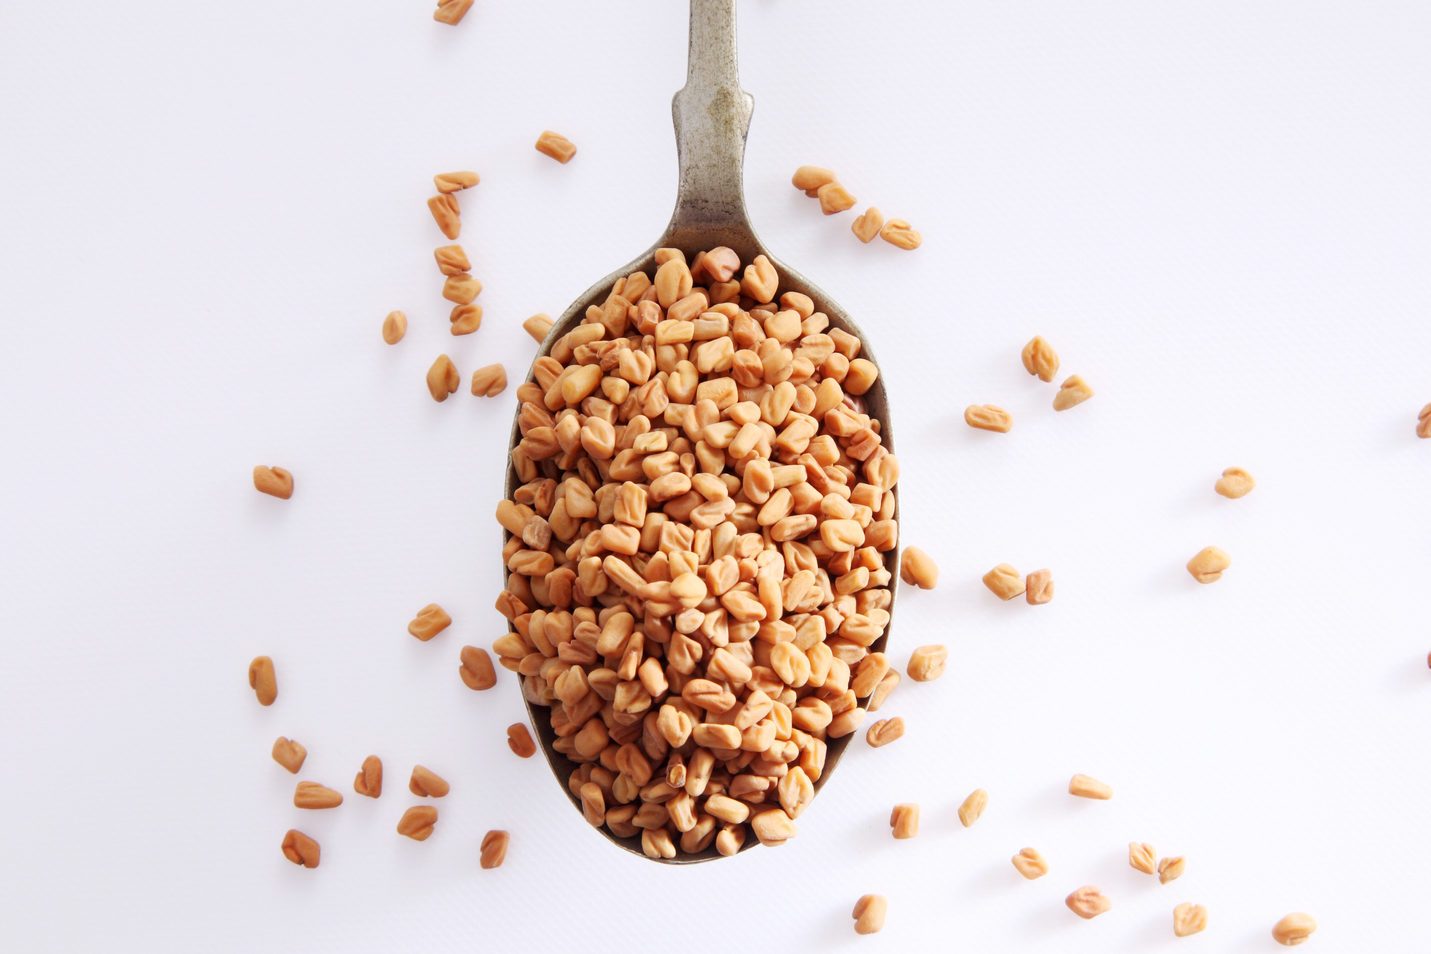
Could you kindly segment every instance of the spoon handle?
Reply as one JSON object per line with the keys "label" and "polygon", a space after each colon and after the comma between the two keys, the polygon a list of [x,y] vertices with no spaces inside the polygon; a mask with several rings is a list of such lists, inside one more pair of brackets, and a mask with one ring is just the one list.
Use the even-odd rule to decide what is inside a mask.
{"label": "spoon handle", "polygon": [[719,233],[748,234],[749,228],[742,187],[742,164],[754,98],[740,89],[736,49],[735,0],[691,0],[688,81],[672,100],[679,161],[679,180],[676,207],[668,234],[672,243],[697,242]]}

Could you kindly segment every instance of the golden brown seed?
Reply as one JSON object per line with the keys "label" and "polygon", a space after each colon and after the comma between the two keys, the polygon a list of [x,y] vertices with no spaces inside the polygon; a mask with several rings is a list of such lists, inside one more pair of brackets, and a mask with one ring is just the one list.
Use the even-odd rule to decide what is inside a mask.
{"label": "golden brown seed", "polygon": [[1029,374],[1037,377],[1044,382],[1051,382],[1057,372],[1060,363],[1058,355],[1049,343],[1040,336],[1036,336],[1024,346],[1021,355],[1022,363]]}
{"label": "golden brown seed", "polygon": [[482,283],[469,274],[465,273],[449,275],[445,281],[442,294],[444,298],[458,305],[468,305],[481,293]]}
{"label": "golden brown seed", "polygon": [[1000,564],[984,575],[983,582],[988,589],[1001,599],[1007,601],[1012,599],[1026,591],[1026,583],[1023,577],[1015,568],[1008,564]]}
{"label": "golden brown seed", "polygon": [[862,358],[857,358],[849,361],[849,366],[842,384],[843,389],[848,395],[860,396],[866,393],[873,385],[878,376],[878,368],[869,360]]}
{"label": "golden brown seed", "polygon": [[434,175],[434,183],[438,192],[444,194],[460,191],[476,185],[480,180],[478,174],[472,171],[457,171]]}
{"label": "golden brown seed", "polygon": [[548,130],[543,131],[536,142],[535,147],[538,151],[562,164],[568,163],[577,151],[577,147],[563,136],[557,133]]}
{"label": "golden brown seed", "polygon": [[1285,916],[1274,925],[1272,932],[1274,939],[1283,946],[1294,946],[1305,942],[1316,929],[1317,925],[1313,917],[1304,913],[1293,913]]}
{"label": "golden brown seed", "polygon": [[286,832],[281,845],[283,856],[296,865],[310,869],[318,867],[320,862],[320,847],[318,843],[305,834],[297,830],[291,829]]}
{"label": "golden brown seed", "polygon": [[1071,778],[1068,788],[1069,794],[1078,797],[1100,800],[1107,800],[1112,798],[1112,788],[1106,784],[1089,776],[1081,774],[1076,774]]}
{"label": "golden brown seed", "polygon": [[553,324],[552,319],[544,314],[536,314],[524,321],[522,327],[534,340],[540,343],[544,340],[551,329]]}
{"label": "golden brown seed", "polygon": [[1207,927],[1207,909],[1201,905],[1184,902],[1175,907],[1173,913],[1173,928],[1175,936],[1184,937],[1199,933]]}
{"label": "golden brown seed", "polygon": [[1034,880],[1048,873],[1049,867],[1046,861],[1036,849],[1025,847],[1010,859],[1016,869],[1025,879]]}
{"label": "golden brown seed", "polygon": [[514,723],[507,728],[507,739],[509,747],[514,754],[521,758],[528,758],[535,754],[536,746],[525,723]]}
{"label": "golden brown seed", "polygon": [[918,248],[922,243],[922,236],[918,231],[914,230],[908,221],[900,219],[888,219],[879,232],[881,238],[899,248],[906,250],[912,250]]}
{"label": "golden brown seed", "polygon": [[973,428],[1002,433],[1006,433],[1012,428],[1012,417],[1006,410],[994,405],[971,405],[966,408],[964,415],[966,423]]}
{"label": "golden brown seed", "polygon": [[460,377],[456,368],[451,359],[443,353],[435,360],[427,373],[427,387],[432,398],[439,403],[445,401],[450,394],[455,392],[460,384]]}
{"label": "golden brown seed", "polygon": [[825,215],[830,215],[847,210],[856,203],[855,197],[851,194],[837,181],[832,181],[820,186],[817,190],[817,195],[822,211]]}
{"label": "golden brown seed", "polygon": [[502,866],[509,843],[509,833],[502,830],[490,830],[484,836],[481,844],[480,855],[480,867],[484,869],[492,869]]}
{"label": "golden brown seed", "polygon": [[408,625],[408,632],[413,636],[421,641],[428,641],[449,626],[452,622],[451,617],[436,603],[425,605]]}
{"label": "golden brown seed", "polygon": [[412,771],[409,782],[409,789],[412,794],[422,797],[440,798],[446,796],[450,791],[450,784],[444,779],[431,770],[421,765],[415,765]]}
{"label": "golden brown seed", "polygon": [[269,656],[260,656],[253,659],[248,670],[248,678],[250,687],[254,690],[260,704],[264,706],[272,705],[277,696],[276,675],[273,662]]}
{"label": "golden brown seed", "polygon": [[1179,856],[1170,858],[1163,858],[1158,862],[1157,870],[1160,883],[1165,884],[1179,878],[1185,870],[1185,859]]}
{"label": "golden brown seed", "polygon": [[355,793],[375,799],[380,797],[382,789],[383,769],[381,759],[374,755],[369,755],[363,762],[360,770],[355,777],[354,784]]}
{"label": "golden brown seed", "polygon": [[450,327],[450,332],[454,337],[473,333],[480,328],[483,315],[483,310],[481,306],[474,304],[465,304],[454,307],[449,315]]}
{"label": "golden brown seed", "polygon": [[851,913],[855,921],[855,930],[857,934],[864,935],[877,933],[883,928],[887,913],[887,901],[884,896],[869,894],[859,898]]}
{"label": "golden brown seed", "polygon": [[262,493],[282,499],[291,499],[294,487],[293,475],[287,470],[281,467],[260,465],[254,467],[252,474],[255,488]]}
{"label": "golden brown seed", "polygon": [[450,25],[457,25],[463,19],[475,0],[438,0],[437,8],[434,14],[434,20]]}
{"label": "golden brown seed", "polygon": [[297,784],[293,800],[295,807],[302,809],[320,810],[333,808],[342,804],[343,796],[338,792],[315,782],[303,781]]}
{"label": "golden brown seed", "polygon": [[796,835],[796,825],[782,809],[774,808],[754,814],[749,821],[752,830],[762,845],[773,846],[782,844]]}
{"label": "golden brown seed", "polygon": [[968,795],[958,810],[958,816],[963,827],[969,828],[980,818],[988,803],[988,794],[986,790],[976,789]]}
{"label": "golden brown seed", "polygon": [[492,688],[496,683],[496,676],[492,661],[486,649],[470,646],[461,647],[459,673],[464,684],[471,690],[480,691]]}
{"label": "golden brown seed", "polygon": [[898,672],[892,669],[884,675],[884,676],[872,694],[866,706],[867,712],[874,712],[881,706],[900,681],[900,676]]}
{"label": "golden brown seed", "polygon": [[919,825],[919,805],[911,803],[895,804],[890,817],[890,824],[893,837],[898,840],[910,839],[918,835]]}
{"label": "golden brown seed", "polygon": [[487,397],[495,397],[504,391],[507,385],[507,376],[502,364],[493,364],[477,369],[473,374],[471,386],[471,393],[476,396]]}
{"label": "golden brown seed", "polygon": [[867,244],[873,240],[879,233],[884,224],[884,219],[880,210],[876,207],[870,206],[852,222],[851,231],[862,242]]}
{"label": "golden brown seed", "polygon": [[933,681],[943,675],[947,664],[948,652],[947,647],[939,644],[932,644],[916,648],[912,653],[906,670],[912,679],[919,682]]}
{"label": "golden brown seed", "polygon": [[462,275],[470,271],[470,261],[461,245],[454,244],[437,248],[433,253],[440,272],[445,276],[451,276]]}
{"label": "golden brown seed", "polygon": [[1157,871],[1156,851],[1151,844],[1130,842],[1128,849],[1128,858],[1130,866],[1136,870],[1151,875]]}
{"label": "golden brown seed", "polygon": [[402,340],[406,333],[408,321],[405,313],[399,310],[394,310],[385,317],[382,326],[382,336],[387,345],[393,345]]}
{"label": "golden brown seed", "polygon": [[435,807],[428,805],[419,805],[408,808],[401,817],[396,828],[398,833],[417,841],[424,841],[432,835],[439,814]]}
{"label": "golden brown seed", "polygon": [[792,177],[792,183],[794,187],[803,191],[813,198],[818,189],[822,186],[835,181],[836,177],[832,170],[810,165],[802,165],[797,169]]}
{"label": "golden brown seed", "polygon": [[272,756],[275,761],[293,774],[297,774],[301,768],[306,758],[307,752],[306,748],[299,742],[281,736],[276,739],[272,749]]}
{"label": "golden brown seed", "polygon": [[1080,404],[1094,396],[1093,390],[1077,375],[1072,375],[1063,381],[1053,400],[1053,406],[1056,411],[1062,411]]}
{"label": "golden brown seed", "polygon": [[1255,480],[1245,469],[1237,467],[1229,467],[1223,471],[1221,477],[1215,482],[1215,492],[1229,499],[1238,499],[1251,492],[1255,487]]}
{"label": "golden brown seed", "polygon": [[900,575],[904,582],[922,589],[932,589],[936,586],[938,575],[938,567],[926,552],[916,547],[906,547],[900,560]]}
{"label": "golden brown seed", "polygon": [[434,220],[445,237],[454,241],[460,236],[461,228],[460,210],[456,197],[449,194],[440,194],[430,198],[427,203]]}
{"label": "golden brown seed", "polygon": [[895,717],[891,719],[882,719],[877,721],[867,729],[866,737],[867,743],[872,747],[878,748],[896,741],[904,734],[904,723],[902,717]]}
{"label": "golden brown seed", "polygon": [[1428,404],[1419,411],[1416,433],[1418,437],[1426,439],[1431,439],[1431,404]]}
{"label": "golden brown seed", "polygon": [[1082,919],[1091,919],[1111,909],[1111,903],[1097,887],[1089,885],[1078,888],[1066,898],[1066,906]]}
{"label": "golden brown seed", "polygon": [[1188,571],[1199,583],[1208,584],[1217,581],[1225,570],[1230,566],[1230,557],[1227,553],[1216,547],[1206,547],[1189,560],[1187,567]]}
{"label": "golden brown seed", "polygon": [[1041,605],[1050,602],[1054,595],[1054,583],[1051,576],[1051,571],[1047,569],[1041,569],[1029,573],[1026,579],[1026,600],[1031,605]]}

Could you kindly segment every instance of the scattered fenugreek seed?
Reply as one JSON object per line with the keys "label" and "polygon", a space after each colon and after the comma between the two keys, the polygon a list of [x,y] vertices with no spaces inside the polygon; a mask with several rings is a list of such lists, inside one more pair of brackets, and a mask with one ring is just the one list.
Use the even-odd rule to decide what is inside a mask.
{"label": "scattered fenugreek seed", "polygon": [[522,723],[516,723],[509,726],[507,730],[507,739],[509,747],[519,758],[528,758],[535,754],[536,746],[526,725]]}
{"label": "scattered fenugreek seed", "polygon": [[462,246],[457,244],[453,244],[436,248],[434,254],[435,260],[440,272],[445,276],[455,276],[470,272],[470,262]]}
{"label": "scattered fenugreek seed", "polygon": [[938,567],[929,555],[918,547],[906,547],[901,557],[900,570],[901,579],[905,582],[922,589],[935,589],[938,577]]}
{"label": "scattered fenugreek seed", "polygon": [[868,244],[879,235],[880,231],[884,224],[884,219],[880,210],[876,207],[871,206],[853,220],[851,228],[854,235],[863,243]]}
{"label": "scattered fenugreek seed", "polygon": [[857,201],[853,195],[849,193],[842,184],[837,181],[833,181],[824,184],[817,189],[817,195],[822,212],[826,215],[830,215],[845,211],[852,207]]}
{"label": "scattered fenugreek seed", "polygon": [[434,20],[446,24],[455,26],[461,21],[473,4],[474,0],[438,0],[436,10],[434,14]]}
{"label": "scattered fenugreek seed", "polygon": [[1029,573],[1026,579],[1026,601],[1031,605],[1041,605],[1050,602],[1054,595],[1054,583],[1051,576],[1051,571],[1047,569],[1040,569]]}
{"label": "scattered fenugreek seed", "polygon": [[901,219],[888,219],[880,230],[879,234],[882,239],[904,250],[910,250],[917,249],[922,243],[922,236],[918,231],[914,230],[908,221]]}
{"label": "scattered fenugreek seed", "polygon": [[401,817],[397,825],[397,832],[416,841],[425,841],[433,832],[439,814],[435,807],[428,805],[419,805],[408,808]]}
{"label": "scattered fenugreek seed", "polygon": [[1176,937],[1184,937],[1199,933],[1206,928],[1208,919],[1206,908],[1202,905],[1185,902],[1177,905],[1173,912],[1173,929]]}
{"label": "scattered fenugreek seed", "polygon": [[910,678],[918,682],[932,681],[942,676],[946,668],[948,656],[948,648],[938,643],[917,647],[911,654],[907,669]]}
{"label": "scattered fenugreek seed", "polygon": [[490,830],[484,836],[481,844],[480,855],[480,867],[484,869],[492,869],[502,866],[509,843],[509,833],[503,830]]}
{"label": "scattered fenugreek seed", "polygon": [[537,314],[523,322],[523,329],[538,343],[542,342],[550,331],[553,323],[551,318],[544,314]]}
{"label": "scattered fenugreek seed", "polygon": [[382,326],[382,336],[387,345],[396,345],[405,335],[408,323],[405,313],[400,310],[394,310],[385,317]]}
{"label": "scattered fenugreek seed", "polygon": [[1063,381],[1053,400],[1053,406],[1056,411],[1066,410],[1084,402],[1095,395],[1093,391],[1079,375],[1072,375]]}
{"label": "scattered fenugreek seed", "polygon": [[981,816],[988,804],[988,792],[983,789],[976,789],[968,795],[958,810],[958,816],[962,826],[966,828],[971,827]]}
{"label": "scattered fenugreek seed", "polygon": [[473,374],[471,386],[472,395],[486,397],[494,397],[502,393],[507,385],[507,376],[502,364],[493,364],[477,369]]}
{"label": "scattered fenugreek seed", "polygon": [[792,183],[794,187],[803,191],[810,197],[815,197],[819,188],[824,185],[836,181],[836,174],[831,170],[811,165],[804,165],[797,168],[792,178]]}
{"label": "scattered fenugreek seed", "polygon": [[1012,418],[1008,411],[994,405],[969,405],[964,412],[965,423],[973,428],[1002,433],[1006,433],[1012,428]]}
{"label": "scattered fenugreek seed", "polygon": [[1049,867],[1042,855],[1035,849],[1027,847],[1020,850],[1011,860],[1013,865],[1022,877],[1028,880],[1034,880],[1048,873]]}
{"label": "scattered fenugreek seed", "polygon": [[1230,565],[1230,557],[1227,553],[1216,547],[1206,547],[1191,558],[1187,565],[1187,570],[1198,583],[1209,584],[1220,579],[1221,575]]}
{"label": "scattered fenugreek seed", "polygon": [[1087,775],[1077,774],[1071,777],[1068,788],[1069,794],[1078,797],[1099,800],[1106,800],[1111,799],[1113,794],[1111,786]]}
{"label": "scattered fenugreek seed", "polygon": [[1058,355],[1051,345],[1040,336],[1036,336],[1023,347],[1021,358],[1023,365],[1030,375],[1034,375],[1044,382],[1051,382],[1057,372],[1060,363]]}
{"label": "scattered fenugreek seed", "polygon": [[272,756],[275,761],[293,774],[298,774],[306,758],[307,752],[306,748],[299,742],[280,736],[275,741],[272,748]]}
{"label": "scattered fenugreek seed", "polygon": [[1082,919],[1091,919],[1108,911],[1111,907],[1111,903],[1097,887],[1089,885],[1078,888],[1066,898],[1066,906]]}
{"label": "scattered fenugreek seed", "polygon": [[1169,858],[1164,858],[1159,861],[1157,868],[1158,876],[1160,883],[1165,884],[1177,879],[1182,875],[1185,869],[1185,859],[1180,856]]}
{"label": "scattered fenugreek seed", "polygon": [[873,692],[866,706],[867,712],[874,712],[881,706],[898,684],[901,677],[897,671],[890,669],[884,676]]}
{"label": "scattered fenugreek seed", "polygon": [[319,843],[300,831],[291,829],[286,832],[281,845],[281,850],[285,858],[298,866],[311,869],[319,866],[321,853]]}
{"label": "scattered fenugreek seed", "polygon": [[361,767],[354,780],[354,791],[360,795],[376,799],[380,797],[382,789],[383,771],[381,759],[374,755],[369,755],[363,762]]}
{"label": "scattered fenugreek seed", "polygon": [[489,653],[484,649],[468,645],[461,647],[459,673],[464,684],[471,690],[480,691],[492,688],[496,683],[496,675]]}
{"label": "scattered fenugreek seed", "polygon": [[342,804],[343,796],[338,792],[318,783],[309,781],[302,781],[297,784],[293,800],[295,807],[302,809],[318,810],[334,808]]}
{"label": "scattered fenugreek seed", "polygon": [[1000,564],[984,575],[983,582],[988,589],[1001,599],[1005,601],[1011,600],[1026,591],[1026,583],[1023,576],[1013,567],[1008,564]]}
{"label": "scattered fenugreek seed", "polygon": [[895,717],[890,719],[881,719],[871,725],[866,734],[867,743],[874,748],[882,747],[895,741],[903,736],[905,727],[902,717]]}
{"label": "scattered fenugreek seed", "polygon": [[877,933],[883,928],[887,913],[887,899],[880,895],[867,894],[859,898],[854,907],[852,913],[855,923],[855,930],[857,934],[866,935]]}
{"label": "scattered fenugreek seed", "polygon": [[1303,913],[1293,913],[1285,916],[1274,925],[1272,932],[1274,939],[1283,946],[1294,946],[1305,942],[1316,929],[1317,925],[1315,920],[1311,915]]}
{"label": "scattered fenugreek seed", "polygon": [[408,625],[408,633],[421,641],[428,641],[447,628],[452,622],[450,615],[438,604],[432,603],[423,607]]}
{"label": "scattered fenugreek seed", "polygon": [[892,837],[898,840],[903,840],[913,838],[918,834],[919,826],[919,805],[912,803],[902,803],[894,806],[892,810],[889,823],[892,830]]}
{"label": "scattered fenugreek seed", "polygon": [[422,797],[440,798],[446,796],[450,791],[450,784],[444,779],[431,770],[421,765],[415,765],[412,771],[409,782],[409,789],[412,794]]}
{"label": "scattered fenugreek seed", "polygon": [[429,198],[428,207],[433,218],[443,235],[450,240],[454,241],[459,238],[461,230],[460,208],[455,195],[447,194],[440,194]]}
{"label": "scattered fenugreek seed", "polygon": [[271,706],[276,699],[277,693],[276,673],[272,659],[267,656],[260,656],[253,659],[248,670],[248,677],[249,685],[253,689],[260,704],[264,706]]}
{"label": "scattered fenugreek seed", "polygon": [[445,281],[442,294],[444,298],[458,305],[468,305],[480,294],[482,288],[481,282],[468,273],[449,275]]}
{"label": "scattered fenugreek seed", "polygon": [[1238,499],[1251,492],[1255,487],[1255,481],[1248,471],[1239,467],[1229,467],[1223,471],[1221,477],[1215,482],[1215,490],[1218,494],[1230,499]]}
{"label": "scattered fenugreek seed", "polygon": [[1417,436],[1424,439],[1431,439],[1431,403],[1429,403],[1419,412],[1416,430]]}
{"label": "scattered fenugreek seed", "polygon": [[444,194],[461,191],[476,185],[480,181],[478,173],[472,171],[457,171],[434,175],[434,183],[438,192]]}
{"label": "scattered fenugreek seed", "polygon": [[454,337],[473,333],[480,328],[483,315],[483,308],[479,305],[471,303],[455,305],[450,314],[450,332]]}
{"label": "scattered fenugreek seed", "polygon": [[1151,844],[1130,842],[1128,848],[1128,858],[1130,866],[1136,870],[1151,875],[1157,871],[1156,851]]}
{"label": "scattered fenugreek seed", "polygon": [[252,476],[254,485],[259,492],[282,499],[291,499],[294,487],[294,480],[292,474],[287,470],[281,467],[260,465],[253,468]]}
{"label": "scattered fenugreek seed", "polygon": [[535,147],[538,151],[562,164],[569,162],[577,152],[577,148],[570,140],[559,134],[549,130],[543,131],[536,142]]}
{"label": "scattered fenugreek seed", "polygon": [[429,392],[434,401],[441,403],[460,386],[460,376],[450,357],[445,354],[441,354],[435,360],[427,373],[426,381]]}

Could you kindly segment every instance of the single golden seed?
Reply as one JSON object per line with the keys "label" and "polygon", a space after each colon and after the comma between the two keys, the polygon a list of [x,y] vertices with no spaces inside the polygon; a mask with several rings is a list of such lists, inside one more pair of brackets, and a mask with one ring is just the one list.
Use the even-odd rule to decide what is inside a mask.
{"label": "single golden seed", "polygon": [[1107,800],[1112,798],[1113,792],[1109,785],[1089,776],[1081,774],[1076,774],[1071,778],[1068,788],[1069,794],[1078,797],[1099,800]]}
{"label": "single golden seed", "polygon": [[1207,927],[1207,909],[1201,905],[1184,902],[1175,907],[1173,913],[1173,927],[1175,936],[1184,937],[1199,933]]}
{"label": "single golden seed", "polygon": [[988,589],[1001,599],[1005,601],[1011,600],[1026,591],[1026,583],[1023,577],[1015,568],[1008,564],[1000,564],[984,575],[983,582]]}
{"label": "single golden seed", "polygon": [[450,625],[452,621],[450,616],[440,605],[433,603],[423,607],[410,622],[408,626],[408,633],[422,642],[430,640]]}
{"label": "single golden seed", "polygon": [[577,147],[569,140],[557,133],[548,130],[543,131],[536,142],[535,147],[538,151],[562,164],[569,162],[577,152]]}
{"label": "single golden seed", "polygon": [[382,336],[387,345],[393,345],[401,341],[406,332],[408,322],[405,313],[399,310],[394,310],[385,317],[382,326]]}
{"label": "single golden seed", "polygon": [[855,921],[855,930],[857,934],[864,935],[877,933],[883,928],[887,913],[887,901],[884,896],[869,894],[859,898],[851,913]]}
{"label": "single golden seed", "polygon": [[1081,918],[1088,920],[1107,912],[1111,907],[1111,903],[1096,886],[1087,885],[1079,888],[1069,895],[1065,902],[1068,908]]}
{"label": "single golden seed", "polygon": [[1006,433],[1012,428],[1012,418],[1008,411],[994,405],[969,405],[964,412],[964,419],[969,426],[978,429],[1002,433]]}
{"label": "single golden seed", "polygon": [[1026,601],[1031,605],[1041,605],[1050,602],[1054,595],[1054,583],[1051,576],[1051,571],[1047,569],[1040,569],[1029,573],[1026,579]]}
{"label": "single golden seed", "polygon": [[476,185],[480,181],[477,173],[472,171],[457,171],[434,175],[434,183],[438,192],[444,194],[460,191]]}
{"label": "single golden seed", "polygon": [[1051,382],[1056,374],[1060,363],[1057,353],[1047,341],[1040,336],[1035,336],[1024,347],[1021,353],[1021,360],[1027,372],[1045,382]]}
{"label": "single golden seed", "polygon": [[879,234],[884,224],[884,218],[880,210],[876,207],[871,206],[853,220],[851,227],[852,232],[861,242],[868,244]]}
{"label": "single golden seed", "polygon": [[544,314],[537,314],[527,319],[523,324],[524,330],[538,343],[544,341],[553,324],[552,319]]}
{"label": "single golden seed", "polygon": [[1150,875],[1155,873],[1157,869],[1156,852],[1152,844],[1130,842],[1128,849],[1128,858],[1130,866],[1136,870]]}
{"label": "single golden seed", "polygon": [[988,803],[988,792],[983,789],[976,789],[968,795],[958,810],[958,816],[962,826],[966,828],[971,827],[982,815]]}
{"label": "single golden seed", "polygon": [[441,403],[460,386],[460,376],[450,357],[442,353],[435,360],[427,373],[426,381],[429,392],[434,401]]}
{"label": "single golden seed", "polygon": [[1206,547],[1191,558],[1187,565],[1187,570],[1198,583],[1208,584],[1219,580],[1222,574],[1230,565],[1230,557],[1227,553],[1216,547]]}
{"label": "single golden seed", "polygon": [[1310,915],[1303,913],[1293,913],[1285,916],[1274,925],[1272,932],[1274,939],[1283,946],[1294,946],[1305,942],[1317,928],[1316,920]]}
{"label": "single golden seed", "polygon": [[1180,877],[1184,873],[1186,861],[1182,856],[1163,858],[1158,863],[1157,870],[1160,883],[1166,884]]}
{"label": "single golden seed", "polygon": [[1025,847],[1011,858],[1012,863],[1021,876],[1028,880],[1034,880],[1047,874],[1049,869],[1048,863],[1036,849]]}
{"label": "single golden seed", "polygon": [[904,250],[910,250],[917,249],[922,243],[922,236],[918,231],[914,230],[908,221],[901,219],[888,219],[880,230],[879,234],[882,239]]}
{"label": "single golden seed", "polygon": [[1072,375],[1063,382],[1054,397],[1053,404],[1055,411],[1063,411],[1082,403],[1095,395],[1093,391],[1079,375]]}
{"label": "single golden seed", "polygon": [[1229,467],[1223,471],[1221,476],[1215,484],[1215,492],[1229,499],[1238,499],[1250,493],[1255,487],[1255,480],[1245,469],[1237,467]]}
{"label": "single golden seed", "polygon": [[294,482],[292,474],[284,468],[275,466],[255,466],[252,473],[253,481],[255,488],[262,493],[282,499],[291,499],[294,487]]}

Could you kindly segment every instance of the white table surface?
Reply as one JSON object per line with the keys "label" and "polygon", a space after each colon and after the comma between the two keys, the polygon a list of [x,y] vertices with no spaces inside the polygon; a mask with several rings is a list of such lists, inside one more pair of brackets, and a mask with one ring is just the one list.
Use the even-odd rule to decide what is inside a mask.
{"label": "white table surface", "polygon": [[[542,762],[511,757],[502,730],[522,713],[515,679],[476,695],[456,679],[458,647],[498,636],[496,502],[513,399],[430,401],[422,376],[440,350],[466,373],[494,360],[520,375],[534,350],[518,324],[533,311],[554,312],[660,233],[675,193],[669,98],[684,79],[684,3],[479,2],[457,30],[432,23],[426,2],[26,3],[0,7],[0,397],[3,401],[0,921],[13,951],[652,951],[1263,952],[1282,913],[1307,909],[1322,923],[1307,952],[1425,952],[1431,830],[1430,442],[1412,436],[1416,411],[1431,398],[1430,6],[1414,0],[892,3],[743,0],[742,79],[757,101],[746,166],[750,209],[765,239],[852,311],[876,341],[898,422],[906,541],[931,551],[943,572],[938,590],[901,594],[891,650],[901,667],[916,644],[947,642],[952,665],[938,683],[900,686],[883,713],[908,720],[905,740],[877,752],[856,743],[788,846],[688,869],[661,868],[613,849],[572,811]],[[433,172],[470,166],[484,181],[461,199],[486,322],[477,335],[451,339],[430,250],[441,241],[424,206]],[[926,240],[916,254],[859,242],[787,183],[804,162],[833,166],[860,200],[914,221]],[[308,744],[304,775],[345,789],[365,754],[385,758],[386,794],[327,813],[299,813],[268,746],[281,733]],[[1041,332],[1098,396],[1064,415],[1019,364],[1019,347]],[[393,833],[417,760],[451,780],[435,837],[419,845]],[[1055,572],[1057,599],[1041,608],[993,600],[978,577],[1001,561]],[[1189,858],[1184,878],[1166,887],[1126,867],[1130,839]],[[261,461],[291,468],[298,491],[286,504],[254,493],[249,469]],[[866,891],[891,899],[885,932],[857,939],[848,909]],[[243,675],[255,653],[278,661],[280,701],[260,709]],[[1006,437],[966,429],[960,411],[975,401],[1005,405],[1017,422]],[[448,607],[456,623],[427,645],[404,634],[411,613],[431,600]],[[1234,557],[1222,582],[1200,588],[1182,564],[1209,543]],[[277,849],[290,825],[322,841],[322,868],[298,870]],[[1085,924],[1062,907],[1065,893],[1099,883],[1114,909]],[[1169,912],[1184,899],[1210,907],[1207,933],[1175,941]],[[1212,494],[1213,479],[1233,463],[1256,474],[1258,490],[1235,503]],[[895,801],[924,806],[920,838],[896,844],[885,823]],[[543,127],[566,133],[581,151],[565,168],[531,150]],[[480,871],[476,848],[489,827],[513,832],[506,865]],[[1115,785],[1109,804],[1069,799],[1066,779],[1081,770]],[[1026,844],[1044,851],[1053,873],[1024,883],[1007,859]],[[980,785],[992,793],[985,819],[963,831],[953,808]],[[378,324],[395,307],[412,318],[407,339],[387,349]]]}

